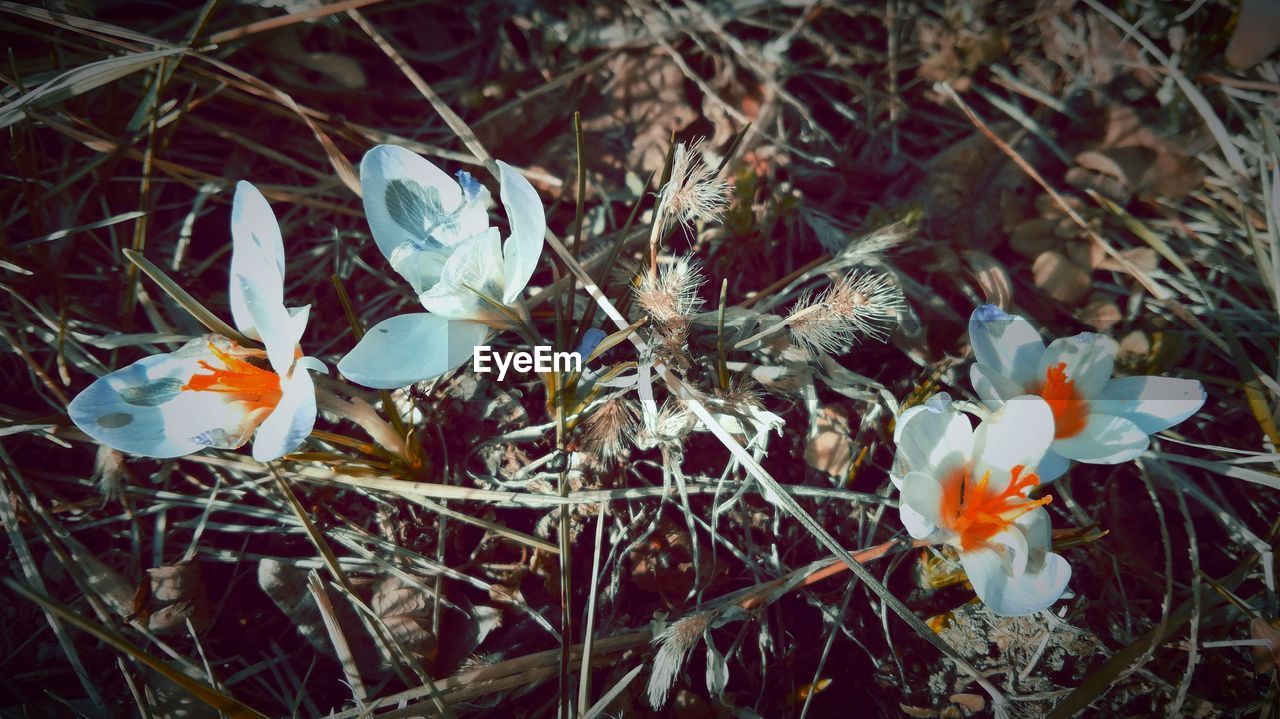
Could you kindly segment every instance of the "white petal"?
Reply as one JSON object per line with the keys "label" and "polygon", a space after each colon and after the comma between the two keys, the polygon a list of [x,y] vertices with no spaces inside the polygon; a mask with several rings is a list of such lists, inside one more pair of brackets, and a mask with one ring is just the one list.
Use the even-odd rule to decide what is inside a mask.
{"label": "white petal", "polygon": [[998,493],[1006,486],[1010,470],[1019,465],[1029,468],[1038,464],[1053,440],[1054,421],[1051,409],[1043,399],[1034,395],[1024,395],[1011,399],[1001,410],[980,424],[975,432],[973,445],[974,477],[981,478],[988,470],[992,470],[990,490]]}
{"label": "white petal", "polygon": [[265,198],[251,183],[240,181],[236,186],[232,209],[231,226],[233,245],[230,272],[229,302],[234,323],[241,332],[254,339],[260,338],[243,296],[242,286],[248,285],[266,300],[279,304],[283,304],[283,282],[285,262],[281,233],[275,216]]}
{"label": "white petal", "polygon": [[482,292],[492,299],[501,301],[503,294],[502,258],[499,232],[495,227],[468,240],[456,248],[444,266],[438,282],[419,296],[419,300],[428,311],[453,320],[478,319],[494,314],[495,308],[477,292]]}
{"label": "white petal", "polygon": [[912,537],[918,539],[927,539],[933,537],[940,529],[905,503],[899,503],[900,521]]}
{"label": "white petal", "polygon": [[1105,464],[1118,464],[1135,458],[1143,453],[1149,445],[1149,435],[1128,419],[1094,413],[1089,415],[1086,425],[1081,432],[1072,437],[1055,440],[1051,446],[1054,452],[1067,458],[1086,463]]}
{"label": "white petal", "polygon": [[1048,450],[1036,465],[1035,471],[1039,479],[1042,484],[1055,480],[1065,474],[1070,465],[1070,460],[1062,456],[1051,450]]}
{"label": "white petal", "polygon": [[912,471],[903,478],[901,489],[900,505],[908,507],[919,515],[922,524],[926,523],[936,526],[943,525],[941,510],[944,490],[937,478],[924,472]]}
{"label": "white petal", "polygon": [[305,369],[314,372],[318,372],[324,374],[328,374],[328,368],[326,364],[317,358],[308,356],[298,358],[295,363],[294,371]]}
{"label": "white petal", "polygon": [[506,241],[503,251],[505,262],[505,291],[502,301],[509,306],[519,297],[534,272],[543,248],[546,225],[543,206],[535,190],[526,179],[505,163],[499,161],[501,187],[500,195],[511,229],[511,235]]}
{"label": "white petal", "polygon": [[1102,414],[1123,417],[1133,422],[1146,433],[1151,434],[1173,426],[1195,414],[1205,402],[1206,394],[1201,383],[1195,380],[1153,376],[1119,378],[1109,382],[1091,404],[1092,410]]}
{"label": "white petal", "polygon": [[996,614],[1004,616],[1023,616],[1035,613],[1050,606],[1062,596],[1070,579],[1071,568],[1063,558],[1056,554],[1048,553],[1033,563],[1037,565],[1035,572],[1029,569],[1016,576],[1011,573],[1001,554],[991,548],[982,547],[960,553],[960,560],[980,600]]}
{"label": "white petal", "polygon": [[1035,380],[1043,383],[1048,368],[1060,364],[1065,364],[1066,379],[1072,380],[1076,391],[1082,399],[1091,399],[1100,393],[1110,379],[1118,346],[1114,340],[1104,335],[1093,333],[1081,333],[1072,337],[1060,338],[1051,343],[1041,358]]}
{"label": "white petal", "polygon": [[895,427],[895,439],[897,451],[890,475],[896,485],[901,485],[902,478],[909,472],[918,471],[940,476],[966,462],[972,449],[973,435],[972,426],[968,417],[951,406],[949,395],[939,393],[923,404],[906,410]]}
{"label": "white petal", "polygon": [[281,399],[274,410],[259,427],[253,443],[253,458],[261,462],[274,460],[296,449],[312,431],[316,416],[316,402],[314,386],[309,371],[298,367],[289,379],[283,383]]}
{"label": "white petal", "polygon": [[1016,577],[1023,573],[1027,567],[1029,543],[1027,537],[1018,526],[1010,526],[992,536],[987,540],[987,544],[1001,554],[1005,570],[1011,577]]}
{"label": "white petal", "polygon": [[487,205],[489,201],[488,193],[481,188],[467,198],[457,182],[427,160],[406,149],[390,145],[379,145],[365,154],[360,169],[363,203],[372,234],[379,248],[396,269],[420,292],[432,285],[449,248],[483,230],[488,226]]}
{"label": "white petal", "polygon": [[275,298],[259,294],[258,287],[239,277],[239,283],[246,308],[265,345],[269,361],[273,369],[282,376],[287,376],[293,364],[299,342],[308,322],[309,305],[289,311]]}
{"label": "white petal", "polygon": [[984,305],[974,309],[969,322],[969,336],[977,362],[987,367],[995,374],[1011,378],[1022,387],[1034,379],[1032,375],[1040,360],[1045,347],[1036,329],[1028,322],[1019,316],[1007,314],[994,305]]}
{"label": "white petal", "polygon": [[484,343],[490,329],[483,324],[467,321],[451,321],[443,317],[426,313],[415,313],[392,317],[371,328],[352,351],[338,363],[338,370],[350,380],[369,387],[390,389],[405,386],[439,376],[457,367],[472,356],[475,346]]}
{"label": "white petal", "polygon": [[1014,524],[1021,532],[1025,539],[1025,543],[1032,552],[1039,551],[1048,551],[1052,549],[1052,532],[1051,519],[1047,510],[1040,508],[1026,513],[1014,520]]}
{"label": "white petal", "polygon": [[97,441],[129,454],[163,458],[182,456],[204,448],[190,438],[171,434],[165,424],[165,415],[159,406],[176,398],[182,385],[198,367],[190,358],[176,358],[168,353],[145,358],[98,379],[74,398],[68,407],[68,413],[76,426]]}

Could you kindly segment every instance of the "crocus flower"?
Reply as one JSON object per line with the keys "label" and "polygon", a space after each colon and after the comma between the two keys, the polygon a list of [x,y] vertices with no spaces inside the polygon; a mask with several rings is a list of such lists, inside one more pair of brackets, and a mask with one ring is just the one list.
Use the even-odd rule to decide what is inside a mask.
{"label": "crocus flower", "polygon": [[953,408],[949,395],[940,393],[902,413],[895,428],[896,456],[890,476],[901,492],[900,517],[911,536],[953,547],[980,600],[998,615],[1013,616],[1029,615],[1049,606],[1064,593],[1072,570],[1062,557],[1051,552],[1050,515],[1043,507],[1051,498],[1031,499],[1026,495],[1040,483],[1034,467],[1053,439],[1053,417],[1049,405],[1039,397],[1025,396],[1010,402],[974,430],[968,417]]}
{"label": "crocus flower", "polygon": [[338,366],[343,375],[356,382],[374,388],[397,388],[442,375],[465,362],[487,338],[491,328],[511,324],[495,302],[510,307],[516,303],[534,271],[542,249],[546,224],[542,205],[534,188],[507,164],[500,162],[500,194],[512,235],[502,244],[498,230],[489,226],[487,212],[490,196],[486,189],[468,174],[460,171],[458,183],[427,160],[403,148],[383,144],[367,152],[360,167],[363,202],[373,238],[394,269],[407,280],[427,312],[396,316],[375,324]]}
{"label": "crocus flower", "polygon": [[191,340],[175,352],[150,356],[96,380],[70,403],[68,411],[73,422],[93,439],[126,453],[163,458],[182,456],[207,447],[234,449],[244,445],[254,434],[253,457],[261,462],[276,459],[295,449],[311,432],[316,416],[315,390],[309,371],[326,371],[324,364],[315,358],[299,356],[298,343],[308,320],[309,306],[287,309],[283,302],[284,255],[281,234],[273,212],[261,193],[246,181],[236,187],[232,212],[233,251],[230,276],[230,302],[234,323],[245,336],[263,341],[266,350],[246,347],[214,333]]}
{"label": "crocus flower", "polygon": [[1040,467],[1042,481],[1053,479],[1065,472],[1070,460],[1101,464],[1116,464],[1136,458],[1149,447],[1149,435],[1179,423],[1196,413],[1207,397],[1200,381],[1154,376],[1111,378],[1118,344],[1107,336],[1088,332],[1055,340],[1046,347],[1035,329],[1023,318],[1007,314],[991,304],[978,307],[970,317],[969,332],[977,363],[971,366],[971,380],[977,394],[990,409],[998,409],[1011,399],[1024,394],[1040,395],[1049,404],[1054,420],[1053,442]]}

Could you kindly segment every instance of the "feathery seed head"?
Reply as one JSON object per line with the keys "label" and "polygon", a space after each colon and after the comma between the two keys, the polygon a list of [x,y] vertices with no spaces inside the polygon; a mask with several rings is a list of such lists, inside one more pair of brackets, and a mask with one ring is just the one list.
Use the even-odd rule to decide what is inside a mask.
{"label": "feathery seed head", "polygon": [[659,211],[687,226],[699,221],[713,221],[727,208],[729,185],[724,181],[716,178],[714,169],[705,162],[702,156],[702,139],[691,144],[679,143],[674,153],[670,179],[661,191]]}
{"label": "feathery seed head", "polygon": [[819,295],[805,294],[796,304],[788,318],[787,323],[795,340],[817,354],[831,354],[844,350],[859,334],[885,341],[904,301],[901,291],[888,274],[864,274],[854,271],[843,277]]}

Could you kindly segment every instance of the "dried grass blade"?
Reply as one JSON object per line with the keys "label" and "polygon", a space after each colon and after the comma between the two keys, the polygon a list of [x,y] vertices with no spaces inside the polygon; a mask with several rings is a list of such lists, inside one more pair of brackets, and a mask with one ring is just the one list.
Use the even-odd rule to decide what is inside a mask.
{"label": "dried grass blade", "polygon": [[223,336],[245,346],[254,345],[253,341],[220,319],[204,306],[140,253],[130,249],[122,249],[124,256],[151,278],[164,291],[198,321],[212,332]]}
{"label": "dried grass blade", "polygon": [[356,592],[345,572],[342,568],[338,559],[293,492],[287,481],[273,463],[267,463],[268,467],[276,481],[279,489],[297,518],[303,526],[310,539],[325,562],[326,567],[337,582],[352,596],[356,596]]}
{"label": "dried grass blade", "polygon": [[583,715],[583,719],[595,719],[603,716],[605,710],[629,685],[638,675],[643,668],[643,664],[635,667],[607,692],[588,710]]}
{"label": "dried grass blade", "polygon": [[343,672],[358,707],[366,703],[368,695],[356,665],[355,658],[339,623],[320,576],[312,569],[308,574],[308,587],[321,614],[324,625],[329,635]]}
{"label": "dried grass blade", "polygon": [[[1145,634],[1133,643],[1115,653],[1095,671],[1084,679],[1068,696],[1054,706],[1046,719],[1069,719],[1085,709],[1109,689],[1115,679],[1125,673],[1134,662],[1145,654],[1150,648],[1163,642],[1192,618],[1193,602],[1188,598],[1169,616],[1168,621]],[[1232,573],[1222,580],[1200,588],[1202,612],[1206,612],[1224,600],[1214,585],[1233,590],[1246,578],[1259,558],[1258,554],[1252,553]]]}
{"label": "dried grass blade", "polygon": [[207,38],[207,43],[220,44],[258,33],[282,28],[302,22],[306,22],[330,15],[379,3],[384,0],[343,0],[306,9],[302,11],[251,23],[221,32]]}
{"label": "dried grass blade", "polygon": [[185,48],[170,48],[114,57],[73,68],[0,108],[0,128],[7,127],[25,118],[27,110],[55,104],[85,93],[147,68],[166,57],[186,52]]}
{"label": "dried grass blade", "polygon": [[234,718],[268,719],[266,715],[240,702],[233,697],[178,671],[122,636],[111,632],[80,616],[70,608],[50,598],[35,593],[11,578],[2,577],[3,582],[9,589],[39,606],[46,611],[57,615],[59,619],[91,635],[169,679],[212,708]]}

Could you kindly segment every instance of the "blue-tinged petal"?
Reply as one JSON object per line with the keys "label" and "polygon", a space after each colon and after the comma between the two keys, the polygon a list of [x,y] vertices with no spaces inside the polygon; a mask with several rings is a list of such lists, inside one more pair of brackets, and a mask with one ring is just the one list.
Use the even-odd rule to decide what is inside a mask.
{"label": "blue-tinged petal", "polygon": [[372,388],[388,389],[402,387],[439,376],[456,368],[472,356],[475,346],[483,344],[489,333],[488,326],[470,321],[452,321],[440,316],[427,313],[416,313],[392,317],[371,328],[353,350],[338,363],[338,370],[350,380]]}
{"label": "blue-tinged petal", "polygon": [[497,310],[477,292],[481,292],[496,301],[501,301],[503,294],[502,257],[499,231],[495,228],[491,228],[458,246],[445,264],[436,284],[418,296],[425,310],[452,320],[481,319],[494,315]]}
{"label": "blue-tinged petal", "polygon": [[481,186],[464,195],[458,183],[430,162],[407,149],[390,145],[379,145],[364,155],[360,170],[363,202],[370,228],[378,247],[396,270],[407,279],[418,293],[434,284],[450,248],[488,228],[487,206],[490,201],[488,192]]}
{"label": "blue-tinged petal", "polygon": [[317,411],[314,385],[309,371],[299,366],[290,378],[283,383],[281,399],[276,407],[259,427],[253,443],[253,458],[261,462],[271,461],[295,450],[307,437],[313,429]]}
{"label": "blue-tinged petal", "polygon": [[993,411],[999,410],[1007,400],[1025,393],[1026,389],[1011,378],[1001,374],[983,364],[976,362],[970,366],[970,379],[974,390],[987,407]]}
{"label": "blue-tinged petal", "polygon": [[68,413],[76,426],[97,441],[126,453],[142,456],[165,458],[183,456],[203,448],[189,437],[175,436],[168,431],[161,405],[174,400],[181,391],[181,387],[198,366],[188,358],[175,358],[170,353],[148,357],[98,379],[74,398],[68,407]]}
{"label": "blue-tinged petal", "polygon": [[1201,382],[1194,380],[1154,376],[1119,378],[1111,381],[1091,403],[1092,410],[1102,414],[1123,417],[1133,422],[1143,431],[1150,434],[1172,427],[1195,414],[1203,405],[1207,396]]}
{"label": "blue-tinged petal", "polygon": [[980,600],[994,613],[1004,616],[1023,616],[1033,614],[1049,607],[1063,595],[1070,580],[1071,568],[1067,561],[1057,554],[1033,551],[1024,571],[1015,575],[1012,571],[1012,559],[989,547],[980,547],[960,553],[961,563]]}
{"label": "blue-tinged petal", "polygon": [[156,457],[173,457],[188,454],[204,447],[235,448],[245,443],[266,410],[241,401],[232,394],[218,391],[198,391],[188,387],[194,375],[207,374],[225,366],[212,348],[228,354],[237,351],[230,341],[220,336],[209,335],[192,340],[175,352],[145,358],[97,380],[73,400],[68,411],[75,424],[96,440],[127,453]]}
{"label": "blue-tinged petal", "polygon": [[507,164],[499,161],[500,175],[500,195],[511,229],[511,235],[506,241],[503,251],[505,263],[505,293],[502,299],[504,303],[510,305],[520,296],[535,270],[543,248],[546,226],[544,210],[540,199],[530,183]]}
{"label": "blue-tinged petal", "polygon": [[1044,455],[1036,466],[1035,471],[1042,484],[1055,480],[1067,472],[1070,465],[1070,460],[1049,449]]}
{"label": "blue-tinged petal", "polygon": [[1049,368],[1061,364],[1065,365],[1064,372],[1067,379],[1074,383],[1074,390],[1081,399],[1090,400],[1100,393],[1111,378],[1118,346],[1116,342],[1108,336],[1095,333],[1081,333],[1071,337],[1060,338],[1052,342],[1044,353],[1037,368],[1036,380],[1044,383]]}
{"label": "blue-tinged petal", "polygon": [[578,347],[574,351],[584,362],[607,336],[606,332],[599,328],[592,327],[586,330],[583,335]]}
{"label": "blue-tinged petal", "polygon": [[1019,385],[1025,387],[1035,379],[1034,374],[1044,350],[1044,345],[1036,329],[1022,317],[1007,314],[994,305],[984,305],[974,309],[969,322],[969,333],[976,360],[997,374],[1010,378]]}
{"label": "blue-tinged petal", "polygon": [[233,245],[230,272],[229,303],[236,327],[244,334],[255,339],[260,338],[243,296],[242,286],[249,285],[264,299],[279,304],[283,304],[283,280],[285,269],[285,260],[281,234],[275,215],[263,195],[249,182],[239,181],[236,186],[232,209],[231,226]]}
{"label": "blue-tinged petal", "polygon": [[1134,459],[1143,453],[1149,445],[1149,436],[1133,422],[1125,418],[1094,413],[1089,415],[1085,427],[1074,436],[1055,440],[1050,447],[1054,452],[1067,458],[1086,463],[1103,464],[1117,464]]}

